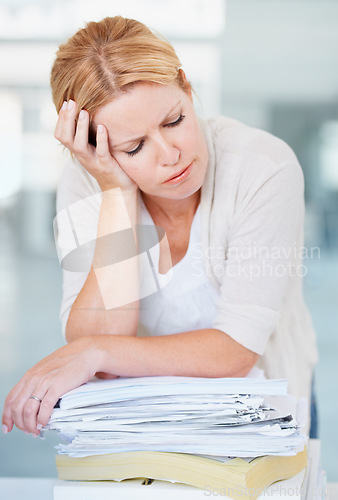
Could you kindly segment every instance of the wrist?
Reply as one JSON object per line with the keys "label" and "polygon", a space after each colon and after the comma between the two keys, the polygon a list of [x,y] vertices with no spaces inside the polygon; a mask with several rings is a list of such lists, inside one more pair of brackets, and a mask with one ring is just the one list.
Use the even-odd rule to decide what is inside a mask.
{"label": "wrist", "polygon": [[108,335],[101,335],[93,336],[92,343],[92,351],[95,365],[96,369],[96,372],[111,373],[115,373],[113,365],[114,365],[113,355],[112,352],[116,353],[116,345],[114,345],[114,350],[112,349],[112,345],[116,340],[114,335]]}
{"label": "wrist", "polygon": [[120,189],[122,193],[131,194],[136,194],[138,189],[138,186],[132,181],[126,185],[120,184],[113,182],[102,181],[98,179],[97,180],[100,188],[103,193],[110,190],[116,189]]}
{"label": "wrist", "polygon": [[82,352],[85,353],[85,362],[92,376],[94,376],[96,372],[104,371],[103,368],[106,364],[106,357],[107,353],[106,350],[107,348],[103,339],[107,336],[101,335],[90,335],[88,336],[84,336],[77,339],[72,342],[73,346],[76,342],[76,344],[80,345]]}
{"label": "wrist", "polygon": [[137,190],[124,190],[121,188],[112,188],[102,193],[102,201],[98,229],[98,237],[103,235],[132,227],[137,223]]}
{"label": "wrist", "polygon": [[102,201],[109,201],[121,202],[122,200],[125,202],[132,200],[137,200],[138,187],[137,186],[129,188],[118,187],[114,187],[110,186],[103,190],[102,191]]}

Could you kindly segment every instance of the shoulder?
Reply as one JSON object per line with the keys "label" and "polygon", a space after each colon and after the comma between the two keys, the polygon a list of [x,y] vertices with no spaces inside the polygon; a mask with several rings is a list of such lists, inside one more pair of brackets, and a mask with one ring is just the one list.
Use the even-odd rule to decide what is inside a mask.
{"label": "shoulder", "polygon": [[247,125],[235,119],[223,116],[220,116],[210,119],[204,122],[204,126],[209,132],[209,140],[211,137],[216,154],[231,154],[238,157],[246,157],[250,156],[254,159],[268,162],[272,165],[279,165],[288,161],[293,161],[298,163],[296,155],[290,147],[281,139],[266,131],[253,127]]}
{"label": "shoulder", "polygon": [[243,196],[246,194],[255,192],[267,183],[269,187],[275,185],[279,189],[283,183],[295,186],[298,192],[302,192],[304,182],[302,169],[294,152],[283,140],[266,131],[246,125],[234,119],[223,116],[219,116],[202,122],[209,153],[209,166],[207,175],[205,180],[210,184],[210,178],[215,180],[211,183],[217,186],[216,191],[220,192],[231,191]]}
{"label": "shoulder", "polygon": [[69,158],[65,165],[59,181],[57,193],[57,212],[59,212],[70,205],[86,198],[90,196],[100,194],[100,188],[95,178],[88,173],[76,159]]}

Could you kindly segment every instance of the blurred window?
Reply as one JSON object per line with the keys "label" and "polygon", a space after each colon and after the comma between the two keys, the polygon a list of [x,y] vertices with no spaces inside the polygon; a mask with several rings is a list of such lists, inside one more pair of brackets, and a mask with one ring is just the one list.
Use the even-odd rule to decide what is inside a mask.
{"label": "blurred window", "polygon": [[326,190],[331,191],[338,192],[338,120],[330,120],[323,124],[320,131],[320,162],[321,176],[323,185]]}
{"label": "blurred window", "polygon": [[0,122],[0,149],[1,153],[0,170],[0,200],[9,199],[20,191],[22,184],[21,154],[22,148],[22,108],[20,100],[18,96],[15,92],[0,90],[0,108],[3,119]]}

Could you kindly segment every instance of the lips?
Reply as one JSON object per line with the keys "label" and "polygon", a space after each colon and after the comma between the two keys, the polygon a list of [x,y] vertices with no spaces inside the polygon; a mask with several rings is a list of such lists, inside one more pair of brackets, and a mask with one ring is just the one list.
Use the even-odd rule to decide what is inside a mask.
{"label": "lips", "polygon": [[188,175],[188,169],[190,173],[191,164],[190,164],[179,172],[165,181],[163,182],[166,183],[173,182],[183,180],[186,176],[187,173]]}

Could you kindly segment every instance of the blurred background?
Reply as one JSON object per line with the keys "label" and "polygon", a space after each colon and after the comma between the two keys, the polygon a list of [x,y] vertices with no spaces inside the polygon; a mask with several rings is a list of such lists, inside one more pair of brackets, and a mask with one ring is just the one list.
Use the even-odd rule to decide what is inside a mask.
{"label": "blurred background", "polygon": [[[197,94],[196,106],[200,115],[206,118],[221,113],[268,131],[284,139],[295,151],[303,168],[306,185],[306,245],[310,251],[304,262],[307,271],[304,281],[304,290],[318,336],[320,362],[316,370],[316,385],[319,408],[319,430],[322,443],[322,467],[328,472],[328,481],[338,481],[337,457],[338,437],[336,422],[338,413],[337,378],[338,337],[337,333],[338,218],[338,0],[172,0],[0,0],[0,343],[0,408],[7,393],[30,366],[63,344],[58,314],[61,297],[61,271],[54,246],[52,224],[55,213],[55,196],[58,179],[68,157],[53,136],[56,118],[49,87],[49,75],[57,47],[86,22],[120,14],[140,20],[165,35],[174,45]],[[9,436],[0,435],[0,476],[56,477],[53,446],[58,442],[57,436],[47,435],[45,440],[35,439],[15,429]]]}

